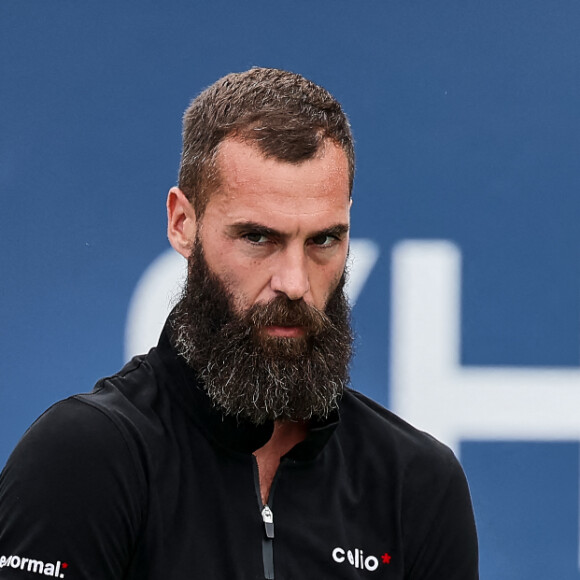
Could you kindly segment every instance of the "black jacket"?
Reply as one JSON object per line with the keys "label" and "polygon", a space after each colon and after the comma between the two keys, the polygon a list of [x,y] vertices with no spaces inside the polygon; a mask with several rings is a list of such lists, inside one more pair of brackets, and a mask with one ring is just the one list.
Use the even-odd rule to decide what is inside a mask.
{"label": "black jacket", "polygon": [[279,580],[381,578],[392,580],[473,580],[477,578],[477,542],[469,493],[462,469],[453,454],[444,446],[353,390],[346,391],[337,414],[326,422],[313,425],[306,439],[284,456],[272,486],[269,503],[274,523],[262,511],[254,451],[270,439],[272,424],[257,427],[220,416],[196,382],[196,375],[175,353],[164,330],[158,347],[128,363],[118,374],[99,382],[92,393],[74,396],[51,407],[29,429],[9,459],[0,479],[0,579],[65,578],[69,580],[247,580],[274,577]]}

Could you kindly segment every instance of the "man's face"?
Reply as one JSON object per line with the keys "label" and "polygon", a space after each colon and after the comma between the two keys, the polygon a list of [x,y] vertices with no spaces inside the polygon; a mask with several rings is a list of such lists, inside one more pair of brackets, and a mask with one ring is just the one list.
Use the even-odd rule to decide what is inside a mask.
{"label": "man's face", "polygon": [[[285,295],[291,300],[300,300],[322,310],[344,271],[347,256],[350,204],[347,160],[343,150],[329,141],[315,158],[296,164],[265,158],[254,145],[227,138],[220,146],[217,161],[220,179],[218,190],[212,194],[197,228],[197,234],[210,270],[219,278],[235,299],[234,309],[241,313],[257,303],[266,303],[278,296]],[[269,327],[263,331],[271,335],[291,337],[302,334],[300,328]]]}
{"label": "man's face", "polygon": [[210,200],[203,218],[197,224],[194,241],[188,259],[188,277],[183,296],[173,315],[174,338],[178,351],[198,373],[211,399],[224,413],[259,423],[269,419],[305,420],[314,417],[325,417],[335,408],[347,382],[352,340],[349,322],[349,309],[343,292],[344,270],[347,252],[349,207],[348,176],[344,153],[331,145],[316,159],[295,166],[265,159],[250,146],[229,141],[220,153],[220,189]]}

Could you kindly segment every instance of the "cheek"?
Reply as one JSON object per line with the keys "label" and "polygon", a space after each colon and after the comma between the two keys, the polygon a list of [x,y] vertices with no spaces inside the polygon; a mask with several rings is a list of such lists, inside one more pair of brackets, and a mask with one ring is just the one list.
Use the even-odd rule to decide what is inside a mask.
{"label": "cheek", "polygon": [[257,302],[261,300],[265,289],[268,285],[268,274],[263,267],[261,268],[256,264],[252,264],[245,266],[241,266],[238,264],[228,264],[224,269],[220,276],[235,301],[234,308],[238,313],[246,311]]}
{"label": "cheek", "polygon": [[338,269],[334,269],[320,273],[315,282],[311,285],[311,289],[315,304],[314,305],[321,310],[325,308],[329,299],[340,283],[344,271],[344,267]]}

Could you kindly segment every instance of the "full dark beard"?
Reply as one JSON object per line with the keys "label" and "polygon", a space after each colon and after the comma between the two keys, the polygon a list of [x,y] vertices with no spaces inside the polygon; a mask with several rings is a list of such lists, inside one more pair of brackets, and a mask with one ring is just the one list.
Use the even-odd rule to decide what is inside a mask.
{"label": "full dark beard", "polygon": [[[344,292],[345,273],[329,298],[324,312],[306,304],[303,300],[292,301],[282,295],[266,304],[256,304],[241,315],[234,312],[232,292],[209,270],[200,243],[196,242],[188,262],[188,276],[183,295],[172,315],[173,341],[179,353],[198,374],[213,404],[225,414],[260,424],[268,420],[284,419],[296,421],[314,418],[324,419],[336,408],[348,381],[353,339],[350,324],[350,310]],[[264,334],[263,327],[270,326],[298,326],[305,329],[305,336],[297,338],[280,338]]]}

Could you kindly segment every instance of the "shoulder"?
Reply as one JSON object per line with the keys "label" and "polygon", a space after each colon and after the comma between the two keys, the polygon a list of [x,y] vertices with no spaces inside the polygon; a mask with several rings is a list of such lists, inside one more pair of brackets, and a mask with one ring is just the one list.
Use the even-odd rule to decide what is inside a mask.
{"label": "shoulder", "polygon": [[171,408],[175,406],[168,385],[168,379],[154,349],[147,355],[135,357],[118,372],[97,382],[92,392],[76,395],[72,399],[85,408],[84,414],[101,415],[104,421],[110,424],[109,428],[116,431],[127,442],[138,447],[141,453],[153,451],[160,435],[165,431],[166,423],[174,419]]}
{"label": "shoulder", "polygon": [[138,457],[136,447],[103,410],[72,397],[53,405],[28,429],[10,456],[0,476],[0,545],[4,554],[32,554],[40,561],[53,562],[67,554],[67,561],[73,557],[70,551],[79,553],[74,558],[84,559],[83,566],[88,570],[98,570],[102,578],[118,578],[145,519],[148,502],[148,485],[143,466]]}
{"label": "shoulder", "polygon": [[418,461],[422,462],[431,460],[434,464],[438,464],[450,466],[456,464],[456,459],[452,451],[445,445],[427,433],[416,428],[386,408],[357,391],[348,388],[341,405],[341,417],[345,431],[359,443],[386,454],[404,464],[411,464]]}
{"label": "shoulder", "polygon": [[44,412],[27,430],[15,448],[6,465],[6,472],[13,470],[23,473],[41,472],[59,477],[69,475],[74,471],[81,478],[83,468],[90,465],[92,473],[97,469],[131,472],[138,478],[142,478],[144,463],[143,451],[150,439],[147,427],[152,421],[151,416],[144,420],[138,397],[146,398],[154,388],[154,381],[143,380],[146,364],[141,357],[132,361],[117,374],[99,381],[92,392],[72,396],[56,403]]}
{"label": "shoulder", "polygon": [[345,394],[341,408],[341,440],[351,458],[355,457],[359,467],[364,465],[366,470],[372,472],[376,480],[388,480],[401,490],[402,497],[414,503],[417,497],[428,495],[431,503],[438,501],[438,496],[445,493],[448,488],[467,490],[467,484],[463,470],[458,460],[450,448],[430,435],[414,427],[387,409],[358,392],[350,390]]}
{"label": "shoulder", "polygon": [[[359,467],[364,466],[369,481],[397,491],[401,512],[401,531],[413,572],[410,578],[477,578],[477,538],[468,484],[459,461],[448,447],[428,434],[417,429],[390,411],[360,393],[350,390],[345,395],[341,407],[341,423],[342,437],[351,447],[351,456],[358,454]],[[447,550],[450,555],[443,563],[439,556]]]}
{"label": "shoulder", "polygon": [[88,466],[93,473],[95,469],[130,471],[136,475],[139,470],[135,447],[127,436],[103,410],[85,403],[76,397],[71,397],[55,404],[42,414],[25,433],[9,458],[5,470],[5,475],[13,471],[22,475],[22,479],[26,479],[26,474],[42,473],[45,478],[55,477],[55,483],[63,478],[68,479],[81,479]]}
{"label": "shoulder", "polygon": [[61,518],[53,509],[72,521],[74,513],[89,514],[107,513],[112,510],[130,516],[134,522],[140,517],[146,494],[146,479],[134,446],[103,412],[73,397],[53,405],[28,429],[10,456],[0,476],[0,514],[4,519],[3,525],[15,529],[41,514],[52,514],[55,522]]}

